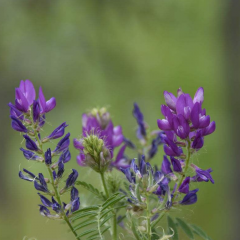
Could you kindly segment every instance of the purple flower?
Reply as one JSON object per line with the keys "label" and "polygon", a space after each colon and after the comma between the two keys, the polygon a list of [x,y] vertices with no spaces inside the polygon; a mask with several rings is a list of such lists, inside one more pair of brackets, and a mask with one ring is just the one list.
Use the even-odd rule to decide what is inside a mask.
{"label": "purple flower", "polygon": [[28,181],[32,181],[31,182],[35,180],[36,179],[38,179],[34,174],[29,171],[25,169],[22,170],[26,173],[28,174],[26,175],[24,175],[20,170],[19,173],[19,177],[24,180]]}
{"label": "purple flower", "polygon": [[16,117],[18,119],[22,121],[24,120],[24,114],[20,111],[11,103],[8,104],[8,105],[10,108],[10,116]]}
{"label": "purple flower", "polygon": [[200,182],[205,181],[205,182],[212,181],[210,182],[214,183],[214,181],[210,173],[213,171],[211,168],[206,170],[201,169],[198,167],[192,164],[192,165],[195,169],[196,173],[196,176],[192,177],[191,180],[196,182]]}
{"label": "purple flower", "polygon": [[28,131],[27,129],[17,117],[13,116],[11,116],[12,122],[12,128],[17,131],[27,133]]}
{"label": "purple flower", "polygon": [[174,130],[177,135],[182,139],[186,139],[188,137],[190,130],[190,126],[189,128],[188,122],[184,117],[184,116],[180,114],[180,115],[174,117],[173,120]]}
{"label": "purple flower", "polygon": [[202,136],[206,136],[213,133],[215,131],[216,127],[215,121],[214,121],[210,123],[209,126],[203,129],[202,130]]}
{"label": "purple flower", "polygon": [[39,120],[40,114],[40,106],[38,101],[34,100],[33,105],[33,121],[36,122]]}
{"label": "purple flower", "polygon": [[38,160],[43,159],[41,157],[37,155],[33,152],[26,150],[22,148],[19,149],[23,152],[24,157],[28,160]]}
{"label": "purple flower", "polygon": [[174,111],[176,110],[176,103],[177,99],[172,93],[165,91],[164,90],[164,95],[165,101],[168,107]]}
{"label": "purple flower", "polygon": [[170,173],[172,173],[171,165],[166,155],[165,155],[163,160],[161,168],[162,172],[166,175]]}
{"label": "purple flower", "polygon": [[193,108],[191,112],[191,120],[194,128],[197,129],[202,128],[206,128],[210,123],[210,116],[205,116],[205,110],[204,112],[201,108],[201,104],[198,102],[196,102],[193,107]]}
{"label": "purple flower", "polygon": [[125,143],[120,149],[116,157],[116,160],[110,164],[112,165],[112,166],[120,170],[120,168],[125,168],[129,167],[129,164],[125,156],[124,157],[124,152],[125,150],[127,145]]}
{"label": "purple flower", "polygon": [[46,165],[51,165],[52,163],[51,149],[49,147],[45,153],[45,161]]}
{"label": "purple flower", "polygon": [[61,160],[61,162],[66,163],[69,161],[70,161],[71,157],[71,153],[70,153],[69,149],[67,149],[64,151],[63,152],[60,157],[59,159],[59,163]]}
{"label": "purple flower", "polygon": [[20,83],[20,84],[19,88],[16,88],[15,95],[15,105],[18,110],[23,112],[27,112],[29,108],[29,106],[33,104],[33,102],[35,99],[36,95],[34,87],[30,80],[26,80],[24,83],[23,79]]}
{"label": "purple flower", "polygon": [[124,137],[123,140],[123,141],[127,146],[128,147],[132,149],[135,149],[136,147],[132,141],[131,140]]}
{"label": "purple flower", "polygon": [[63,123],[54,130],[47,138],[48,139],[54,139],[62,137],[64,135],[65,129],[68,125],[67,126],[66,122]]}
{"label": "purple flower", "polygon": [[190,177],[186,177],[182,183],[178,190],[179,192],[187,194],[189,191]]}
{"label": "purple flower", "polygon": [[56,104],[56,101],[54,97],[53,96],[50,100],[46,101],[41,86],[39,89],[39,101],[41,108],[41,113],[46,113],[50,111],[55,108]]}
{"label": "purple flower", "polygon": [[65,135],[65,137],[60,140],[57,145],[54,151],[55,153],[59,153],[65,150],[69,147],[70,142],[69,137],[70,137],[70,133],[69,133]]}
{"label": "purple flower", "polygon": [[132,174],[130,170],[130,168],[121,168],[119,169],[123,172],[127,179],[130,183],[134,183],[135,182],[135,178]]}
{"label": "purple flower", "polygon": [[34,141],[27,135],[23,135],[24,139],[25,137],[26,143],[26,148],[33,151],[38,151],[39,150],[37,144],[34,142],[36,141]]}
{"label": "purple flower", "polygon": [[173,157],[170,157],[173,168],[174,171],[177,172],[182,172],[182,169],[181,164],[179,160]]}
{"label": "purple flower", "polygon": [[72,201],[71,212],[74,212],[78,210],[80,206],[80,198],[79,197],[77,198],[76,199]]}
{"label": "purple flower", "polygon": [[47,187],[47,184],[42,173],[39,173],[39,184],[35,179],[34,184],[34,188],[35,186],[36,190],[44,192],[49,193],[49,191]]}
{"label": "purple flower", "polygon": [[52,197],[52,208],[55,212],[59,213],[61,209],[61,207],[58,202],[53,198],[55,197]]}
{"label": "purple flower", "polygon": [[177,146],[174,142],[166,137],[165,139],[164,137],[164,142],[166,143],[163,148],[164,148],[164,152],[169,156],[180,156],[183,152],[182,148]]}
{"label": "purple flower", "polygon": [[133,115],[137,121],[139,128],[138,126],[137,132],[137,136],[139,139],[143,139],[146,135],[146,128],[145,124],[146,125],[144,121],[144,117],[137,103],[134,103]]}
{"label": "purple flower", "polygon": [[42,204],[46,207],[52,207],[52,202],[49,200],[44,196],[39,193],[38,194],[40,197]]}
{"label": "purple flower", "polygon": [[149,159],[153,158],[156,154],[158,150],[158,146],[162,144],[163,142],[163,132],[159,132],[161,133],[158,133],[156,138],[152,140],[151,148],[150,149],[148,153]]}
{"label": "purple flower", "polygon": [[199,190],[200,189],[196,189],[191,191],[183,198],[183,200],[179,202],[181,205],[189,205],[193,204],[197,202],[197,194],[196,194]]}
{"label": "purple flower", "polygon": [[202,148],[204,144],[204,138],[202,136],[202,131],[200,130],[198,130],[195,137],[193,142],[192,143],[192,147],[193,149],[197,149],[197,150]]}
{"label": "purple flower", "polygon": [[60,178],[61,178],[64,172],[64,163],[61,161],[59,161],[58,166],[58,170],[57,177]]}
{"label": "purple flower", "polygon": [[39,205],[40,209],[39,210],[41,215],[48,217],[50,214],[50,212],[48,208],[42,205]]}
{"label": "purple flower", "polygon": [[194,105],[196,102],[200,102],[198,103],[202,104],[204,100],[204,89],[201,87],[200,87],[195,94],[193,101]]}
{"label": "purple flower", "polygon": [[78,174],[77,170],[73,169],[72,168],[72,173],[71,173],[66,181],[66,185],[65,188],[68,188],[74,185],[78,177]]}

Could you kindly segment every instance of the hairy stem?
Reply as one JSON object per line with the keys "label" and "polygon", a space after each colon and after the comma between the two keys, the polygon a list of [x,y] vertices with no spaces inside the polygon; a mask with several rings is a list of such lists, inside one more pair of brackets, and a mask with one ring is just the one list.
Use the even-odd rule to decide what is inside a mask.
{"label": "hairy stem", "polygon": [[150,206],[149,197],[147,194],[146,198],[147,210],[147,232],[148,240],[151,240],[151,223],[150,210]]}
{"label": "hairy stem", "polygon": [[[46,165],[49,175],[51,184],[55,194],[56,200],[61,207],[61,216],[62,216],[64,220],[67,224],[71,231],[74,235],[76,238],[76,239],[80,240],[80,239],[77,235],[76,231],[74,230],[72,225],[65,213],[63,209],[63,207],[60,195],[58,190],[58,186],[56,185],[55,185],[51,168],[49,168],[51,167]],[[42,154],[41,154],[43,158],[45,157],[44,154],[42,143],[42,142],[39,137],[37,132],[36,129],[34,129],[35,137],[38,143],[39,147],[39,148],[42,152]]]}
{"label": "hairy stem", "polygon": [[[113,240],[117,240],[117,225],[116,212],[114,209],[112,212],[114,216],[113,217],[112,230],[112,234]],[[105,179],[104,173],[100,173],[101,178],[104,190],[107,198],[109,198],[109,193]]]}
{"label": "hairy stem", "polygon": [[[177,191],[181,185],[185,177],[186,173],[188,169],[191,156],[191,150],[190,152],[191,146],[191,142],[188,138],[187,140],[187,155],[185,167],[182,175],[179,181],[177,186],[176,191],[173,196],[172,200],[172,204],[173,203],[178,193],[178,191]],[[152,227],[155,227],[160,221],[164,216],[167,211],[168,210],[164,210],[160,216],[153,222]]]}

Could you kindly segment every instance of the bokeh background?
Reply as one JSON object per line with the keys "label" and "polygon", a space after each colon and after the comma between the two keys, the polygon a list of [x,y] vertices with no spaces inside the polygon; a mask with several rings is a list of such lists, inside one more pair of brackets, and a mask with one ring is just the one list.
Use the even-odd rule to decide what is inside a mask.
{"label": "bokeh background", "polygon": [[[75,239],[67,231],[66,226],[56,221],[48,221],[39,215],[37,206],[39,199],[31,184],[18,179],[19,167],[26,167],[36,172],[42,168],[25,160],[18,148],[23,145],[21,136],[11,129],[7,103],[14,100],[14,89],[22,79],[30,79],[36,87],[42,86],[47,99],[55,95],[58,107],[48,115],[48,124],[45,129],[46,134],[65,120],[69,125],[68,129],[74,138],[81,135],[81,114],[95,106],[108,106],[115,124],[122,124],[125,135],[134,139],[135,122],[131,114],[133,101],[138,102],[145,116],[146,121],[152,128],[156,128],[156,119],[161,117],[160,105],[164,103],[163,90],[175,92],[179,86],[192,95],[200,85],[205,88],[205,106],[212,119],[217,122],[217,130],[213,135],[206,137],[205,146],[196,160],[202,168],[213,167],[214,186],[210,183],[202,184],[198,196],[200,201],[192,208],[188,208],[182,212],[189,222],[198,224],[214,239],[239,239],[239,148],[240,102],[239,98],[240,38],[239,1],[235,0],[218,1],[160,0],[83,1],[65,0],[52,1],[12,0],[0,0],[0,76],[1,136],[0,141],[1,153],[0,176],[0,239],[17,240],[33,237],[39,240],[56,240]],[[75,160],[77,153],[72,147],[72,161],[68,165],[69,169],[74,167],[80,169],[80,178],[89,181],[99,187],[97,177],[77,167]],[[153,162],[160,163],[162,159],[161,153]],[[83,197],[82,204],[86,204],[87,198]],[[82,195],[88,194],[82,190]]]}

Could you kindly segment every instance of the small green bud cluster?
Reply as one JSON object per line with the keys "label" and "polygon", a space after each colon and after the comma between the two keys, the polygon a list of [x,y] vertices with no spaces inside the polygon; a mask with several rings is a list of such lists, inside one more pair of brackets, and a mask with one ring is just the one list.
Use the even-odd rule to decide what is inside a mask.
{"label": "small green bud cluster", "polygon": [[87,165],[97,172],[104,172],[107,170],[111,160],[111,155],[109,150],[105,145],[103,139],[100,138],[96,135],[93,134],[88,136],[84,138],[82,144],[84,148],[83,151],[85,155],[86,159],[85,161],[86,165]]}

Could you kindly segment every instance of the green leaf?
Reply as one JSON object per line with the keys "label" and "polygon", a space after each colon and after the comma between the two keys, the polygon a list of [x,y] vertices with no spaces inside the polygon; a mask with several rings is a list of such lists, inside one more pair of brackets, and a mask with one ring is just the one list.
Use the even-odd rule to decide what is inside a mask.
{"label": "green leaf", "polygon": [[73,216],[74,216],[79,213],[93,211],[94,210],[98,210],[99,209],[99,205],[94,205],[89,207],[88,207],[80,209],[80,210],[75,211]]}
{"label": "green leaf", "polygon": [[72,216],[71,219],[73,222],[77,220],[85,217],[90,217],[88,216],[93,217],[94,217],[98,215],[98,214],[99,213],[95,212],[89,211],[91,212],[85,212],[77,214]]}
{"label": "green leaf", "polygon": [[116,196],[113,198],[109,198],[102,206],[102,211],[103,211],[107,208],[114,205],[115,204],[120,201],[124,198],[126,197],[124,196]]}
{"label": "green leaf", "polygon": [[114,216],[116,216],[114,214],[110,214],[110,215],[103,219],[100,225],[101,228],[109,219],[110,219]]}
{"label": "green leaf", "polygon": [[91,229],[87,230],[83,232],[79,235],[76,237],[78,238],[82,237],[86,235],[97,231],[96,229]]}
{"label": "green leaf", "polygon": [[191,229],[186,222],[185,223],[182,219],[176,218],[177,221],[179,225],[190,239],[194,239],[194,235]]}
{"label": "green leaf", "polygon": [[111,226],[107,226],[106,228],[102,230],[101,234],[103,235]]}
{"label": "green leaf", "polygon": [[171,238],[174,240],[178,240],[179,239],[178,236],[178,232],[177,227],[175,223],[171,217],[169,215],[167,218],[168,224],[168,228],[169,228],[168,232],[170,235],[171,231],[170,233],[170,228],[172,228],[174,232],[174,236]]}
{"label": "green leaf", "polygon": [[106,200],[106,198],[102,192],[99,192],[99,190],[95,188],[90,184],[87,183],[83,181],[76,181],[75,185],[76,183],[76,185],[80,185],[89,191],[94,194],[100,199],[104,201]]}
{"label": "green leaf", "polygon": [[78,225],[73,227],[75,229],[73,230],[78,230],[79,229],[90,225],[96,223],[96,220],[91,220],[89,221],[84,221],[83,223],[79,224]]}
{"label": "green leaf", "polygon": [[132,230],[134,235],[137,240],[141,240],[141,236],[139,236],[139,235],[136,228],[134,221],[132,219]]}
{"label": "green leaf", "polygon": [[206,240],[210,240],[210,239],[206,233],[198,226],[193,224],[190,225],[190,226],[193,230],[195,234],[199,235],[201,237]]}

